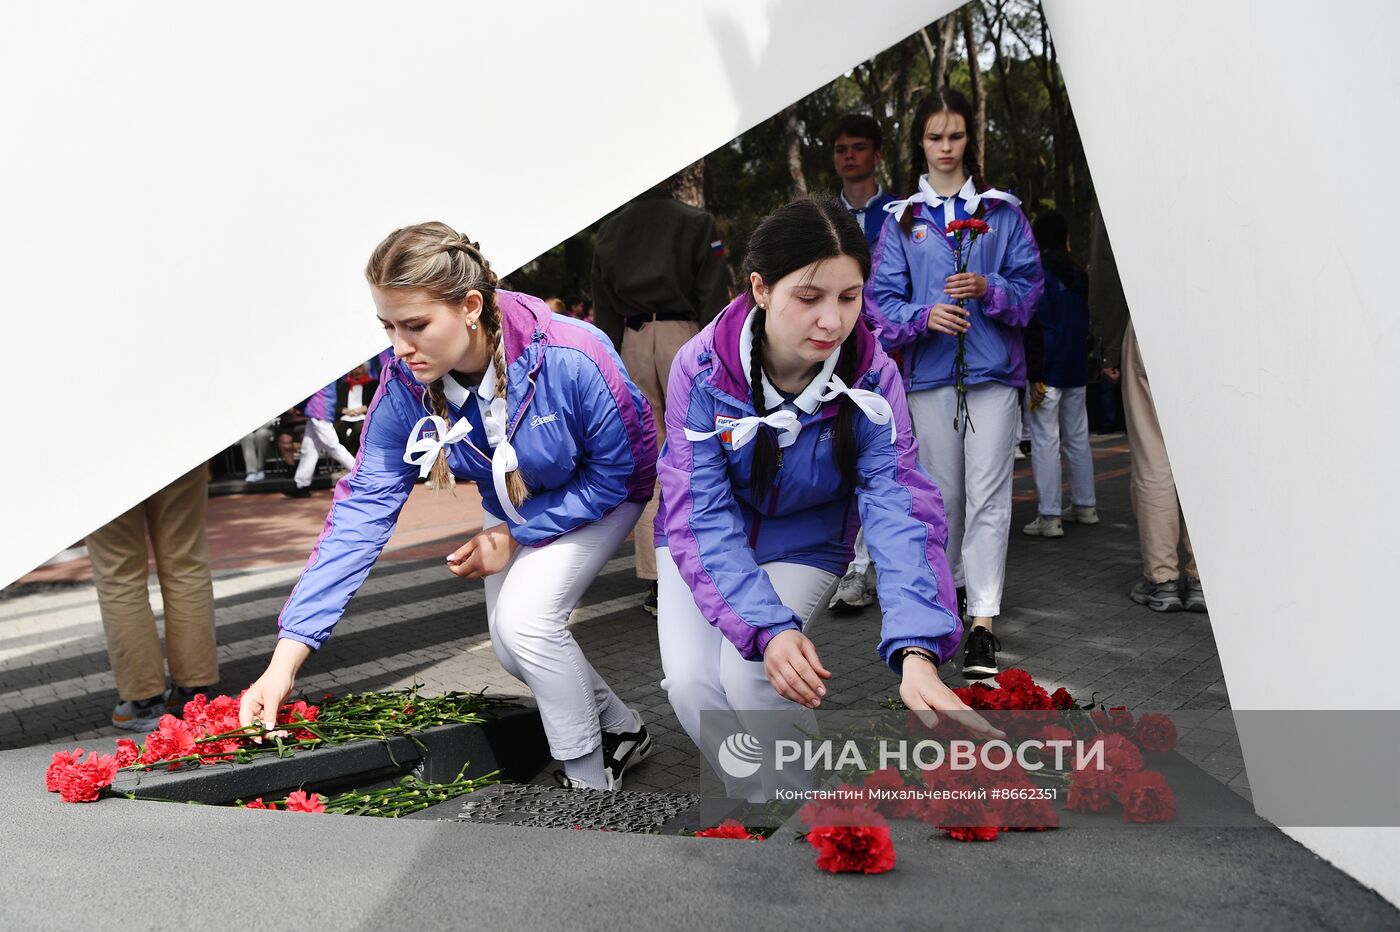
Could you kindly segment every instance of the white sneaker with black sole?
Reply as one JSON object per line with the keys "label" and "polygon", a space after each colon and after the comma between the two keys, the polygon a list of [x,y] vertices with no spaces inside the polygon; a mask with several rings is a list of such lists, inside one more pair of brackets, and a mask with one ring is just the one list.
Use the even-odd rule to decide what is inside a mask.
{"label": "white sneaker with black sole", "polygon": [[624,773],[651,754],[653,744],[650,735],[638,712],[631,710],[638,720],[638,728],[633,731],[617,731],[603,730],[602,735],[602,746],[604,758],[604,767],[609,776],[612,790],[620,789]]}

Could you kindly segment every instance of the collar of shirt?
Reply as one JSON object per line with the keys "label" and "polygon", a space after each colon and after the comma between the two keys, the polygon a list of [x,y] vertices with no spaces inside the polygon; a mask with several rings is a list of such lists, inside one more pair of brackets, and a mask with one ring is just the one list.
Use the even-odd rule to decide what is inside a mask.
{"label": "collar of shirt", "polygon": [[[828,386],[840,355],[840,346],[824,363],[820,371],[812,380],[790,403],[806,414],[814,413],[822,403],[820,397]],[[755,311],[751,311],[740,333],[740,360],[745,373],[750,372],[753,349],[752,327]],[[765,409],[770,412],[778,410],[787,402],[771,383],[765,372],[761,372],[761,379],[764,395]]]}
{"label": "collar of shirt", "polygon": [[840,203],[847,209],[854,212],[863,212],[869,209],[871,205],[885,193],[883,188],[877,181],[877,189],[875,194],[861,207],[854,207],[846,198],[843,190],[839,196]]}
{"label": "collar of shirt", "polygon": [[449,401],[459,409],[463,407],[471,395],[475,394],[487,409],[495,396],[496,383],[493,356],[488,360],[488,364],[483,374],[480,384],[471,388],[466,387],[456,380],[450,372],[443,376],[444,392]]}

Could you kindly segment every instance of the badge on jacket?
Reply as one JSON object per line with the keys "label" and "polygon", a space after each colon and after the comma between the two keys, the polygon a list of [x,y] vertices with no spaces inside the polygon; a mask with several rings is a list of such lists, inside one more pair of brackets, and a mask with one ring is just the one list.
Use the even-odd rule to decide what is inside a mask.
{"label": "badge on jacket", "polygon": [[912,241],[915,243],[922,243],[928,238],[928,225],[920,224],[913,227],[912,232]]}
{"label": "badge on jacket", "polygon": [[718,436],[721,441],[723,448],[727,450],[733,450],[732,439],[732,428],[739,421],[739,417],[723,415],[715,415],[714,421],[716,430],[720,432]]}

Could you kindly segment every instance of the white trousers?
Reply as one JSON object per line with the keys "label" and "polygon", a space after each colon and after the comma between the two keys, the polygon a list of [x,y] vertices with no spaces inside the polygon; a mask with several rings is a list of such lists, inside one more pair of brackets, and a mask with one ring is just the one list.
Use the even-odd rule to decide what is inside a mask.
{"label": "white trousers", "polygon": [[1096,505],[1092,455],[1088,439],[1088,424],[1085,398],[1086,390],[1083,386],[1065,388],[1047,387],[1045,397],[1035,411],[1028,412],[1032,444],[1032,466],[1039,499],[1039,514],[1047,516],[1061,516],[1061,450],[1068,464],[1071,503],[1076,506],[1091,507]]}
{"label": "white trousers", "polygon": [[335,428],[331,422],[319,419],[307,419],[305,426],[305,433],[300,449],[300,456],[294,477],[296,488],[308,488],[311,484],[316,466],[322,453],[330,456],[338,465],[347,470],[354,468],[354,458],[339,441]]}
{"label": "white trousers", "polygon": [[967,398],[972,430],[964,424],[954,431],[953,420],[957,404],[955,388],[951,386],[909,393],[908,402],[913,428],[919,444],[919,461],[937,484],[944,501],[948,531],[947,555],[956,586],[966,586],[968,613],[974,617],[994,617],[1000,614],[1011,512],[1013,455],[1012,444],[1018,421],[1018,390],[999,383],[985,383],[968,387]]}
{"label": "white trousers", "polygon": [[[601,745],[601,729],[625,727],[633,722],[629,709],[588,662],[568,627],[569,616],[593,580],[634,527],[644,505],[624,502],[605,518],[564,535],[541,547],[519,546],[504,570],[484,578],[489,631],[495,654],[503,669],[532,689],[551,751],[557,760],[568,760],[592,753]],[[484,529],[502,523],[488,512],[484,514]]]}
{"label": "white trousers", "polygon": [[[768,748],[777,737],[811,735],[817,731],[814,712],[779,695],[766,677],[762,661],[746,661],[724,635],[703,616],[666,547],[657,549],[658,591],[658,636],[664,676],[661,684],[684,729],[725,784],[729,796],[757,802],[773,798],[776,790],[802,781],[806,774],[789,774],[786,780],[766,766],[761,772],[738,778],[721,766],[718,756],[720,742],[732,734],[751,734]],[[806,628],[817,607],[825,605],[836,578],[832,573],[801,564],[772,562],[761,565],[783,604],[791,608]]]}
{"label": "white trousers", "polygon": [[871,563],[870,554],[865,542],[863,527],[858,533],[853,550],[853,558],[848,567],[848,573],[864,574],[868,569]]}
{"label": "white trousers", "polygon": [[245,463],[245,472],[250,473],[263,471],[265,463],[264,449],[273,436],[273,423],[269,422],[241,439],[240,444]]}

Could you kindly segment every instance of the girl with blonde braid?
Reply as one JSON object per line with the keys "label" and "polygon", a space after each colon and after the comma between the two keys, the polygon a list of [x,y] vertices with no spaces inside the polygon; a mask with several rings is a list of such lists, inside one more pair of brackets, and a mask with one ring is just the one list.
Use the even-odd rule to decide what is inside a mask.
{"label": "girl with blonde braid", "polygon": [[416,479],[428,477],[438,489],[458,478],[477,482],[486,512],[483,530],[448,558],[448,569],[458,577],[484,580],[489,629],[495,654],[506,671],[527,684],[536,698],[551,751],[566,767],[560,779],[566,786],[617,789],[624,770],[650,753],[651,740],[638,715],[624,704],[588,662],[567,627],[568,616],[601,568],[632,529],[654,487],[656,448],[651,412],[605,336],[588,324],[552,313],[541,299],[500,289],[480,247],[439,222],[396,230],[376,248],[365,270],[373,298],[396,358],[384,371],[367,416],[355,468],[338,484],[327,523],[279,619],[279,640],[267,670],[242,698],[242,722],[272,721],[274,711],[291,691],[300,666],[325,640],[378,556]]}

